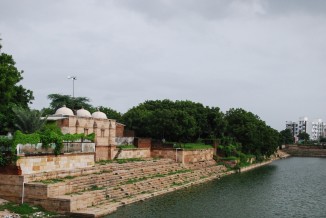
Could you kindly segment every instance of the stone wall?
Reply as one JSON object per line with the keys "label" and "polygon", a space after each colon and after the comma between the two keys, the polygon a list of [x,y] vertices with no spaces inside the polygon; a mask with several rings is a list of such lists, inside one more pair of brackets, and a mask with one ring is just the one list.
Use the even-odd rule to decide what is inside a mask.
{"label": "stone wall", "polygon": [[116,123],[116,137],[124,137],[124,125],[119,123]]}
{"label": "stone wall", "polygon": [[137,146],[139,148],[150,148],[151,146],[151,139],[149,138],[135,138],[134,140],[135,146]]}
{"label": "stone wall", "polygon": [[151,157],[156,158],[167,158],[171,159],[176,160],[176,149],[168,148],[156,148],[151,150]]}
{"label": "stone wall", "polygon": [[291,145],[287,145],[286,148],[282,149],[284,151],[292,156],[305,157],[326,157],[326,149],[324,149],[318,146],[303,146]]}
{"label": "stone wall", "polygon": [[1,179],[0,180],[0,197],[10,201],[16,202],[18,203],[22,196],[22,183],[23,185],[24,176],[12,175],[0,175]]}
{"label": "stone wall", "polygon": [[[151,153],[150,148],[138,148],[136,149],[122,149],[118,156],[117,155],[117,159],[121,159],[136,158],[149,158],[151,157]],[[119,149],[116,149],[115,152],[117,153]]]}
{"label": "stone wall", "polygon": [[79,153],[77,154],[67,154],[55,156],[56,155],[33,156],[21,156],[18,160],[16,164],[21,170],[22,174],[30,174],[42,172],[48,172],[60,170],[68,170],[77,168],[81,168],[90,167],[95,165],[94,158],[94,153]]}
{"label": "stone wall", "polygon": [[109,160],[111,156],[110,155],[109,146],[96,146],[96,152],[95,159],[96,161],[105,160]]}
{"label": "stone wall", "polygon": [[155,157],[164,158],[169,158],[181,163],[194,163],[204,161],[208,161],[213,159],[213,155],[214,149],[207,149],[189,150],[183,149],[163,148],[156,148],[151,150],[151,156],[155,158]]}
{"label": "stone wall", "polygon": [[204,161],[208,161],[213,159],[213,155],[214,149],[202,149],[198,150],[183,150],[183,158],[182,163],[194,163]]}

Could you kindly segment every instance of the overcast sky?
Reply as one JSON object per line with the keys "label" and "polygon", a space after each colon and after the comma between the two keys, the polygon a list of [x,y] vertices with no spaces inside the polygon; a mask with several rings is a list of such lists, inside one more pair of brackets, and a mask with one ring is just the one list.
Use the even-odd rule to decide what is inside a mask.
{"label": "overcast sky", "polygon": [[92,105],[110,107],[122,113],[146,100],[166,99],[177,100],[191,100],[209,106],[218,106],[224,112],[231,108],[242,108],[260,116],[270,126],[279,130],[285,129],[285,120],[296,120],[301,116],[326,119],[326,0],[320,0],[115,0],[46,0],[0,0],[0,35],[3,52],[13,55],[19,70],[24,70],[22,85],[33,91],[35,99],[31,107],[38,109],[49,106],[48,94],[56,93],[72,95],[72,81],[66,78],[70,75],[78,76],[75,82],[75,96],[90,97]]}

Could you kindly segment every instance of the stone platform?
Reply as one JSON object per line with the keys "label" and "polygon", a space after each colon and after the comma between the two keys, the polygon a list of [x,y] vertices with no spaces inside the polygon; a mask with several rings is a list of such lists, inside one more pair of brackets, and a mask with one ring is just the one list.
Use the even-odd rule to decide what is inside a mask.
{"label": "stone platform", "polygon": [[218,178],[226,173],[226,168],[223,166],[217,166],[215,161],[210,161],[200,162],[193,164],[182,164],[170,159],[150,159],[146,161],[123,163],[125,164],[112,163],[101,165],[97,164],[93,167],[75,170],[61,171],[31,175],[25,178],[24,191],[24,202],[41,206],[47,210],[53,211],[77,217],[100,217],[113,212],[119,207],[123,205],[146,199],[182,188],[207,181],[213,179]]}

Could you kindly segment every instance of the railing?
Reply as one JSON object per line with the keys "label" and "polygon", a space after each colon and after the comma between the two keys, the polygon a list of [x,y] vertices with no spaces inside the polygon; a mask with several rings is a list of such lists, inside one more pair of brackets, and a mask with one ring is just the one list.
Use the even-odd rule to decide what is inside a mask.
{"label": "railing", "polygon": [[[44,148],[42,147],[42,143],[37,143],[39,144],[18,144],[17,147],[17,155],[36,155],[49,154],[53,154],[54,152],[55,144],[51,144],[48,148]],[[95,143],[89,142],[64,142],[63,145],[64,145],[62,150],[60,151],[63,153],[84,153],[95,152]]]}
{"label": "railing", "polygon": [[134,141],[134,137],[116,137],[116,142],[117,146],[122,145],[132,145]]}

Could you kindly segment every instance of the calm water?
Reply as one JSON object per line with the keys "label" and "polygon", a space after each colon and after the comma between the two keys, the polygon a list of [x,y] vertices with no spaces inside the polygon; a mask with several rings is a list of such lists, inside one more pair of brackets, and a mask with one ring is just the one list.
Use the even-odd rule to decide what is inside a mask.
{"label": "calm water", "polygon": [[121,207],[113,214],[107,216],[107,218],[140,217],[142,218],[147,217],[188,217],[221,217],[225,218],[232,217],[258,218],[281,217],[305,217],[309,218],[314,217],[326,218],[326,158],[289,158],[276,161],[271,164],[245,173],[228,176],[218,180],[160,196],[144,201]]}

